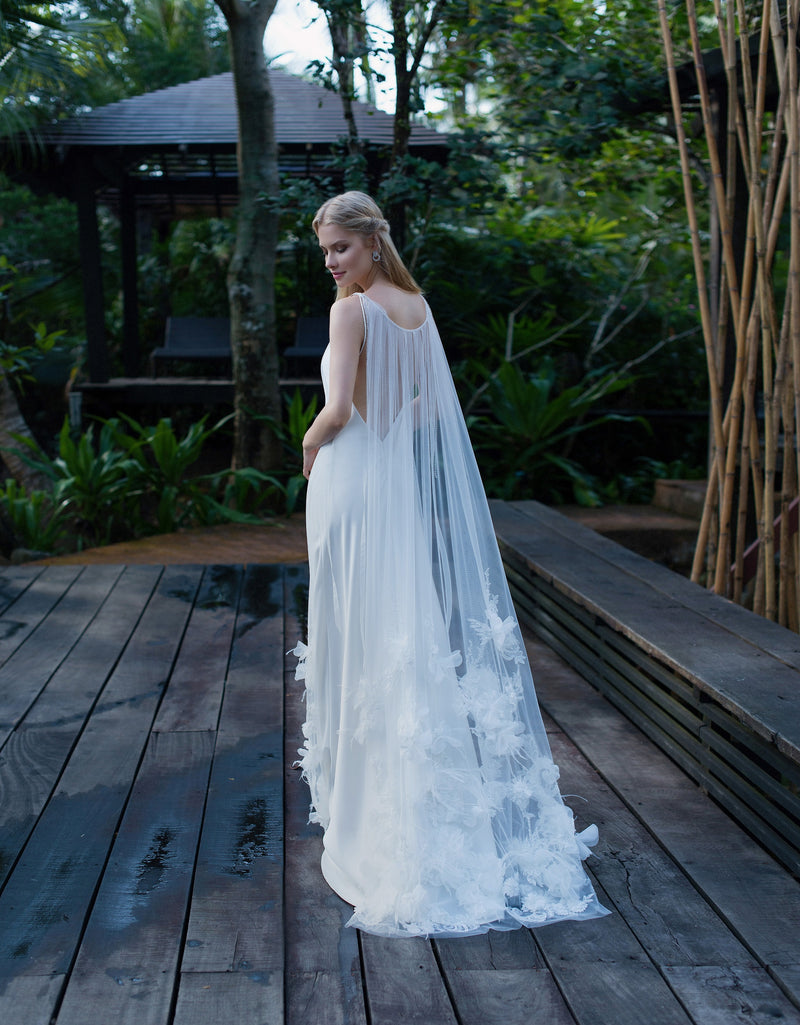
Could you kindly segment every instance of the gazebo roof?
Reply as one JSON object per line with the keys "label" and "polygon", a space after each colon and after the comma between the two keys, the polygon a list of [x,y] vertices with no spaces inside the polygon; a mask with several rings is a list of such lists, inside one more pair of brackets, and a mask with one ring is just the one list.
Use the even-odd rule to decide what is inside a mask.
{"label": "gazebo roof", "polygon": [[[72,196],[77,200],[86,311],[88,365],[92,383],[108,380],[108,362],[102,294],[103,277],[97,216],[97,203],[118,209],[121,227],[122,281],[124,299],[123,356],[126,373],[135,376],[138,370],[137,231],[148,217],[160,225],[197,214],[222,216],[235,208],[238,196],[238,118],[233,76],[228,72],[122,100],[57,123],[40,132],[36,146],[7,148],[19,177],[38,187]],[[338,94],[278,69],[270,68],[280,171],[301,177],[335,177],[333,156],[344,151],[347,124]],[[353,114],[371,177],[377,179],[388,165],[388,153],[393,141],[394,118],[368,103],[353,102]],[[422,125],[411,126],[409,152],[428,159],[446,160],[449,142],[446,135]]]}
{"label": "gazebo roof", "polygon": [[[232,72],[226,72],[118,101],[61,122],[43,132],[44,141],[51,145],[71,146],[157,148],[235,146],[238,132],[236,104]],[[269,74],[274,96],[276,138],[281,148],[331,147],[347,133],[341,101],[337,93],[276,68],[271,68]],[[393,117],[368,103],[353,102],[355,122],[362,140],[374,146],[392,145]],[[419,124],[411,126],[410,149],[447,147],[446,135]]]}
{"label": "gazebo roof", "polygon": [[[89,181],[99,201],[116,206],[125,187],[137,195],[137,203],[167,217],[211,205],[219,214],[235,206],[238,190],[238,116],[232,72],[226,72],[118,101],[56,123],[40,131],[37,145],[11,157],[17,175],[35,187],[74,196],[82,183]],[[337,93],[276,68],[268,70],[273,91],[276,138],[282,172],[301,176],[330,175],[333,151],[342,151],[347,128],[340,97]],[[386,167],[386,155],[393,142],[393,117],[368,103],[353,102],[353,117],[371,169],[376,176]],[[413,155],[440,161],[446,158],[449,142],[447,135],[421,124],[413,124],[408,147]]]}

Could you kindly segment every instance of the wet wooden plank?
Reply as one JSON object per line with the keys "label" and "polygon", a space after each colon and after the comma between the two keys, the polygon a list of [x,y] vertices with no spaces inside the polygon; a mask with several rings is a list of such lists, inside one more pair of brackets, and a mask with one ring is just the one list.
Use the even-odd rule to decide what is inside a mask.
{"label": "wet wooden plank", "polygon": [[[49,569],[2,620],[2,628],[15,649],[0,669],[0,745],[2,745],[36,699],[42,689],[96,614],[122,571],[121,567],[101,566],[80,574],[74,582],[69,579],[79,572],[74,568],[57,568],[53,579]],[[36,612],[29,607],[36,603]]]}
{"label": "wet wooden plank", "polygon": [[421,938],[405,939],[388,939],[361,933],[362,960],[366,987],[369,1019],[371,1025],[395,1025],[399,1022],[418,1023],[422,1025],[457,1025],[457,1018],[429,941]]}
{"label": "wet wooden plank", "polygon": [[243,573],[240,566],[210,566],[205,569],[202,582],[182,644],[177,665],[171,677],[167,699],[163,702],[153,728],[157,731],[190,730],[216,730],[219,718]]}
{"label": "wet wooden plank", "polygon": [[81,571],[80,567],[52,567],[41,573],[37,573],[29,586],[3,610],[3,619],[0,625],[0,666],[4,663],[21,645],[63,596],[66,589],[77,579]]}
{"label": "wet wooden plank", "polygon": [[84,1025],[88,1021],[112,1021],[117,1025],[164,1025],[168,1022],[179,960],[214,741],[211,732],[182,732],[152,734],[99,889],[58,1016],[59,1025]]}
{"label": "wet wooden plank", "polygon": [[0,887],[23,847],[62,770],[73,745],[138,621],[161,572],[157,567],[136,567],[120,577],[110,595],[68,656],[56,671],[20,726],[11,736],[0,757]]}
{"label": "wet wooden plank", "polygon": [[283,674],[282,568],[256,566],[248,569],[243,586],[208,793],[206,815],[201,836],[186,944],[182,959],[181,972],[283,972],[283,875],[282,708]]}
{"label": "wet wooden plank", "polygon": [[[286,1025],[303,1025],[311,1021],[326,1025],[366,1025],[357,930],[345,927],[353,909],[331,891],[321,874],[322,834],[318,826],[309,824],[309,791],[294,763],[302,741],[301,726],[304,719],[303,684],[294,679],[295,658],[289,654],[286,658],[285,739],[284,769],[286,814],[285,881],[286,911]],[[287,568],[285,582],[286,632],[284,648],[287,652],[305,637],[307,569]]]}
{"label": "wet wooden plank", "polygon": [[[170,671],[197,588],[200,572],[178,568],[165,571],[99,703],[81,736],[54,795],[42,815],[0,899],[0,920],[4,924],[0,942],[0,985],[14,977],[64,973],[69,970],[86,917],[146,743],[154,713]],[[7,999],[0,994],[0,1020],[8,1010]]]}

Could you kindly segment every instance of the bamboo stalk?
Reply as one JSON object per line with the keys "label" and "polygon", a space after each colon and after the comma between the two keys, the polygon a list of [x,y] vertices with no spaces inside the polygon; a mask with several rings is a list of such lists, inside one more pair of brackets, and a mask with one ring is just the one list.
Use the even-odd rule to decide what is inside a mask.
{"label": "bamboo stalk", "polygon": [[[723,494],[719,517],[719,530],[712,588],[718,593],[726,593],[728,581],[731,544],[731,527],[736,455],[736,442],[740,428],[739,401],[745,354],[745,333],[743,329],[743,312],[732,242],[732,233],[727,211],[727,202],[717,146],[714,134],[711,103],[700,44],[694,0],[686,0],[690,36],[706,143],[711,167],[711,177],[720,225],[720,232],[736,345],[735,374],[731,400],[732,414],[729,420],[729,433],[722,446],[717,446],[725,450],[725,466],[722,478]],[[749,305],[749,288],[744,302]]]}
{"label": "bamboo stalk", "polygon": [[691,42],[697,83],[700,97],[703,125],[711,169],[712,180],[720,222],[720,232],[723,248],[723,258],[728,268],[728,284],[735,331],[738,336],[741,327],[740,314],[740,298],[739,285],[736,273],[730,221],[727,215],[725,188],[713,126],[711,104],[698,32],[695,4],[694,0],[686,0]]}
{"label": "bamboo stalk", "polygon": [[[752,477],[756,474],[759,461],[758,436],[755,407],[758,361],[758,346],[749,347],[746,380],[744,391],[744,406],[739,481],[739,494],[737,508],[736,544],[735,549],[733,591],[732,596],[734,601],[741,602],[744,584],[744,552],[748,542],[747,529],[748,495]],[[753,315],[757,315],[757,309],[753,307]]]}
{"label": "bamboo stalk", "polygon": [[[800,425],[800,219],[800,138],[797,53],[798,0],[787,0],[787,14],[788,32],[786,85],[787,97],[787,158],[790,164],[790,252],[787,297],[790,303],[790,343],[789,348],[792,371],[791,377],[794,395],[794,425]],[[794,558],[795,594],[800,596],[800,560]],[[796,460],[800,460],[800,450],[793,431],[792,435]],[[800,465],[796,465],[796,478],[800,480]]]}
{"label": "bamboo stalk", "polygon": [[[774,442],[774,414],[773,364],[774,312],[765,264],[765,251],[760,166],[768,36],[771,0],[764,0],[761,31],[759,41],[759,66],[755,92],[749,59],[742,58],[742,79],[752,173],[748,185],[756,239],[757,273],[757,287],[761,326],[762,386],[764,398],[765,433],[765,475],[764,508],[759,527],[759,536],[764,552],[765,576],[765,611],[768,618],[775,619],[777,614],[777,595],[774,568],[774,538],[773,533],[776,453]],[[740,53],[745,56],[751,51],[744,0],[738,0]],[[755,344],[755,340],[749,337],[748,345]]]}
{"label": "bamboo stalk", "polygon": [[[697,20],[696,0],[686,0],[690,43],[698,90],[719,248],[721,265],[712,269],[721,286],[715,296],[713,326],[707,309],[706,264],[700,240],[674,58],[674,45],[664,0],[658,6],[681,163],[709,377],[713,445],[709,455],[709,477],[691,576],[698,581],[706,568],[708,585],[721,594],[730,588],[736,601],[744,598],[743,560],[748,540],[748,508],[751,497],[755,506],[759,543],[753,602],[755,609],[800,631],[800,540],[789,533],[788,510],[798,491],[800,456],[794,433],[800,421],[800,110],[796,40],[800,0],[787,0],[788,29],[784,29],[777,0],[762,0],[755,77],[751,61],[751,39],[746,0],[713,0],[727,85],[726,159],[723,175],[714,124],[715,110],[706,78]],[[788,208],[790,227],[790,273],[780,311],[772,275]],[[741,160],[746,183],[747,230],[742,253],[735,254],[732,230],[737,202],[737,158]],[[735,344],[733,385],[723,406],[722,381],[729,336]],[[779,87],[776,107],[766,115],[771,56]],[[781,509],[780,559],[776,562],[774,521],[778,501]],[[756,399],[764,392],[764,431],[760,438]],[[780,495],[777,487],[782,438],[784,447]]]}
{"label": "bamboo stalk", "polygon": [[717,448],[722,450],[723,444],[721,389],[718,385],[715,367],[712,330],[700,236],[694,203],[688,148],[685,136],[671,33],[667,16],[665,0],[658,0],[658,10],[665,52],[669,85],[679,151],[684,193],[687,209],[693,258],[697,285],[698,299],[709,374],[713,434]]}

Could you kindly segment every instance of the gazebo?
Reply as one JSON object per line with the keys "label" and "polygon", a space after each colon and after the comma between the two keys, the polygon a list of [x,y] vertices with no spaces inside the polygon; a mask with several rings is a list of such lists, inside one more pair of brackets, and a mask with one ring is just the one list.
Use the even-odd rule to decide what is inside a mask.
{"label": "gazebo", "polygon": [[[238,187],[236,155],[238,124],[232,72],[226,72],[109,104],[45,129],[36,145],[15,156],[16,173],[35,186],[73,198],[77,204],[86,325],[89,390],[119,390],[120,382],[109,381],[110,368],[104,324],[104,305],[97,212],[99,203],[117,210],[120,218],[124,321],[122,359],[129,393],[140,364],[137,289],[137,233],[143,219],[162,223],[203,212],[220,217],[236,207]],[[274,67],[269,72],[274,97],[276,134],[281,171],[309,177],[330,171],[333,155],[342,150],[347,128],[339,95]],[[393,137],[393,117],[367,103],[353,103],[354,118],[370,169],[377,175],[386,164]],[[441,160],[447,155],[447,136],[423,125],[412,127],[409,150],[416,156]],[[152,389],[140,378],[140,398]]]}

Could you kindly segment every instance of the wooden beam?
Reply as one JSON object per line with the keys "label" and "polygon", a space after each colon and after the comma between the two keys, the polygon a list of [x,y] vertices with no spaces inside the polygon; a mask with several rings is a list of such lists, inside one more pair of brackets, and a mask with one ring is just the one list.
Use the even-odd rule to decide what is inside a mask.
{"label": "wooden beam", "polygon": [[76,173],[74,185],[78,211],[79,237],[79,252],[82,271],[89,378],[93,382],[103,382],[109,379],[109,367],[105,333],[103,288],[100,244],[94,188],[91,175],[86,169],[79,168]]}
{"label": "wooden beam", "polygon": [[120,195],[122,283],[123,297],[123,363],[125,375],[136,376],[139,370],[139,327],[138,304],[137,241],[136,203],[133,183],[126,177]]}

